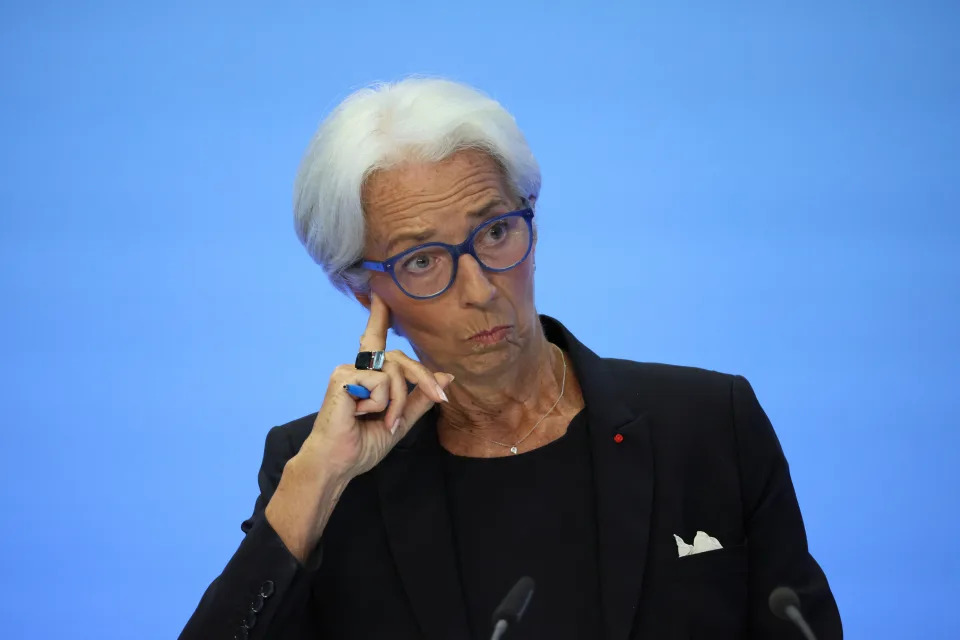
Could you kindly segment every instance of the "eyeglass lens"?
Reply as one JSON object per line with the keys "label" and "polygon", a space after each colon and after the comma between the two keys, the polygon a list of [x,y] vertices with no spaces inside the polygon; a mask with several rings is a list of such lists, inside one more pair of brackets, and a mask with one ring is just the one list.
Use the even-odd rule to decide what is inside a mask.
{"label": "eyeglass lens", "polygon": [[[522,216],[509,216],[494,220],[478,228],[472,243],[474,252],[482,265],[487,268],[497,270],[509,269],[521,261],[529,248],[530,238],[530,227]],[[426,297],[438,294],[447,288],[451,283],[454,271],[453,255],[443,247],[433,245],[404,256],[394,267],[394,274],[399,285],[407,294],[418,297]]]}

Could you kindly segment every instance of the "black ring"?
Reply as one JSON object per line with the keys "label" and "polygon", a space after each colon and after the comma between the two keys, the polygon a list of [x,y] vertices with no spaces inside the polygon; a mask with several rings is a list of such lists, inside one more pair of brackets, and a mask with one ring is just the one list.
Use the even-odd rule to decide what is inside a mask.
{"label": "black ring", "polygon": [[358,353],[355,363],[355,368],[359,370],[369,370],[382,371],[383,366],[385,359],[385,351],[362,351]]}

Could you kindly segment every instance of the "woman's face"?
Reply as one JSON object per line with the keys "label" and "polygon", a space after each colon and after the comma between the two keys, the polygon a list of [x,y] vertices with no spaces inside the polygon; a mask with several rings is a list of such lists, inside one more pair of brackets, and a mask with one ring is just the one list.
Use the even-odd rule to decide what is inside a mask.
{"label": "woman's face", "polygon": [[[460,257],[455,281],[445,293],[423,301],[406,296],[388,274],[373,272],[370,287],[391,309],[393,327],[408,338],[421,361],[433,370],[452,373],[463,381],[481,376],[486,379],[510,368],[534,345],[540,329],[534,302],[534,248],[525,260],[511,270],[499,273],[484,271],[471,255]],[[430,240],[459,245],[474,228],[488,219],[523,207],[506,185],[500,165],[488,155],[478,150],[463,150],[438,163],[408,163],[372,174],[365,183],[362,194],[367,224],[365,259],[382,260]]]}

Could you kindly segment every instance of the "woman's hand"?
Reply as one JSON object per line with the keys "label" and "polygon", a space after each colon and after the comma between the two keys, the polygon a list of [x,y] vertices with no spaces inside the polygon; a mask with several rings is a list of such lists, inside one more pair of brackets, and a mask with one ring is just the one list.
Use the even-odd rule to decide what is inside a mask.
{"label": "woman's hand", "polygon": [[[303,562],[316,545],[339,496],[351,479],[373,468],[435,403],[447,401],[443,390],[454,378],[444,373],[433,374],[427,368],[398,351],[388,352],[382,371],[359,370],[352,364],[337,367],[331,376],[322,406],[314,422],[312,431],[297,454],[287,462],[278,487],[266,509],[267,519],[293,554]],[[372,295],[369,321],[360,341],[360,351],[384,350],[390,321],[389,309],[379,297]],[[359,384],[370,390],[370,399],[357,401],[342,388],[347,384]],[[407,391],[407,381],[417,385],[411,393]]]}
{"label": "woman's hand", "polygon": [[[317,457],[316,462],[348,480],[371,469],[380,462],[416,421],[436,403],[446,401],[444,389],[454,378],[448,374],[434,374],[421,364],[399,351],[390,351],[386,356],[382,371],[359,370],[352,364],[339,365],[331,377],[322,407],[314,423],[313,430],[299,455]],[[390,319],[388,307],[378,296],[372,295],[369,321],[360,341],[360,351],[377,351],[385,349]],[[356,400],[345,391],[344,384],[359,384],[370,390],[370,399]],[[408,394],[407,381],[417,386]]]}

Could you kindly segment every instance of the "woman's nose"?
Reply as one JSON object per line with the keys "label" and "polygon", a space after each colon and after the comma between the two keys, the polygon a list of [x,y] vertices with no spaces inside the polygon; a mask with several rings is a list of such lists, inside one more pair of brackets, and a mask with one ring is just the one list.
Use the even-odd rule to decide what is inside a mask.
{"label": "woman's nose", "polygon": [[487,274],[475,258],[470,255],[462,255],[459,260],[457,279],[455,286],[459,286],[461,299],[464,304],[474,306],[482,306],[490,302],[496,295],[496,289]]}

